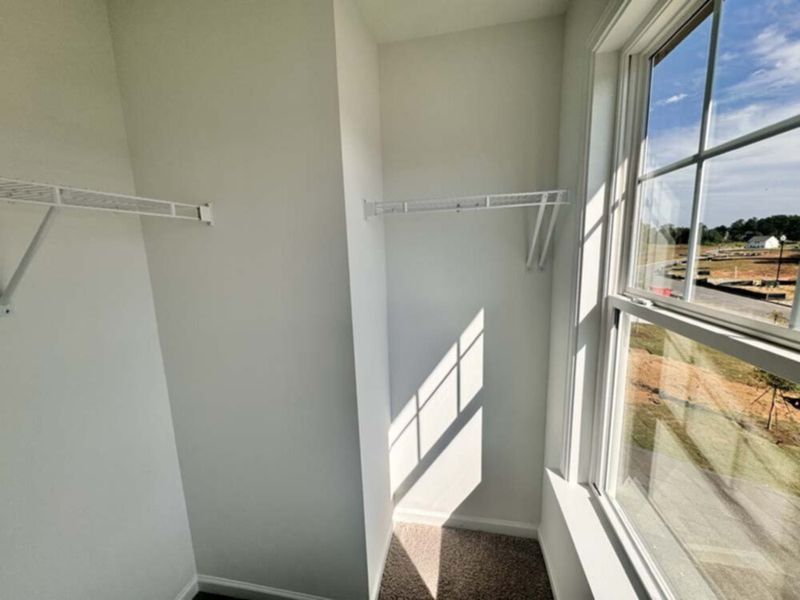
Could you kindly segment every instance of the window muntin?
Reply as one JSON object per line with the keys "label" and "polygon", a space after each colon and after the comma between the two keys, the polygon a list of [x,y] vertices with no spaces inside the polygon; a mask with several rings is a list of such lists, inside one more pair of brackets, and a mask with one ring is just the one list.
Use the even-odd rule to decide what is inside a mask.
{"label": "window muntin", "polygon": [[[792,202],[790,187],[800,169],[800,153],[794,145],[778,155],[768,153],[766,144],[773,138],[793,142],[797,139],[786,132],[800,129],[800,85],[793,87],[790,78],[781,89],[784,106],[799,108],[792,118],[776,127],[745,131],[744,135],[722,145],[710,146],[694,135],[696,127],[675,125],[669,130],[658,119],[660,98],[652,87],[659,84],[658,69],[674,56],[670,68],[671,78],[679,82],[680,61],[687,72],[697,74],[702,51],[684,52],[681,45],[700,46],[695,40],[709,21],[708,12],[713,3],[706,3],[682,28],[648,58],[650,88],[647,109],[648,119],[645,153],[658,154],[650,148],[665,148],[669,137],[698,141],[698,150],[677,158],[677,153],[662,149],[657,152],[675,159],[671,163],[652,169],[659,161],[646,156],[638,161],[641,173],[637,188],[640,220],[633,222],[634,232],[646,226],[647,204],[648,186],[644,183],[684,169],[695,168],[698,182],[706,182],[710,174],[712,183],[694,186],[691,201],[691,220],[680,226],[689,229],[688,243],[672,242],[678,259],[673,265],[641,262],[648,256],[637,243],[641,241],[635,234],[629,261],[629,294],[650,296],[656,303],[667,294],[678,301],[682,308],[710,318],[706,307],[721,308],[711,318],[760,331],[765,323],[771,324],[769,335],[777,335],[795,344],[800,342],[800,307],[771,306],[775,296],[767,288],[775,282],[767,277],[756,278],[751,285],[740,285],[735,272],[731,274],[719,269],[713,290],[709,290],[708,253],[743,254],[752,238],[768,235],[755,232],[745,240],[717,239],[711,229],[722,227],[731,229],[739,218],[788,216],[788,221],[774,237],[786,236],[783,256],[779,256],[781,248],[759,248],[748,266],[745,256],[738,257],[744,270],[760,274],[758,262],[785,262],[781,278],[797,271],[796,261],[800,261],[800,239],[793,239],[796,223],[800,223],[800,195]],[[698,77],[704,81],[703,108],[699,138],[714,137],[703,133],[723,121],[713,116],[729,114],[735,87],[731,77],[743,77],[742,71],[721,66],[721,75],[715,77],[716,68],[731,57],[719,51],[719,35],[730,10],[738,26],[728,26],[728,36],[744,28],[744,3],[754,10],[754,3],[741,0],[720,0],[712,5],[721,14],[712,19],[708,54],[713,58]],[[726,188],[739,194],[750,189],[750,216],[735,217],[730,223],[704,222],[722,211],[718,208],[726,203],[718,191]],[[669,286],[652,285],[652,278],[642,277],[642,272],[669,274],[670,278],[680,275],[684,255],[686,260],[682,284],[672,280]],[[785,284],[785,299],[792,300],[797,280]],[[753,144],[762,144],[761,148],[750,152],[744,150]],[[735,162],[738,168],[729,168],[724,178],[719,173]],[[697,111],[688,104],[689,122]],[[691,146],[687,140],[670,147]],[[777,160],[767,165],[765,161],[771,154]],[[753,309],[752,302],[764,302],[759,309]],[[703,203],[707,197],[713,207],[706,209]],[[800,4],[800,0],[787,0],[789,6]],[[719,107],[711,102],[717,92]],[[721,91],[714,92],[713,78]],[[795,99],[794,104],[785,100],[789,95]],[[740,210],[748,210],[746,202]],[[683,229],[681,238],[687,238]]]}
{"label": "window muntin", "polygon": [[608,496],[624,515],[630,529],[654,562],[673,593],[685,598],[785,598],[787,591],[800,589],[800,577],[795,558],[800,550],[800,407],[800,384],[777,376],[739,359],[624,312],[622,331],[628,334],[619,341],[620,370],[614,407],[618,416],[612,446],[618,450],[610,458],[610,472],[615,474],[608,486]]}
{"label": "window muntin", "polygon": [[684,288],[683,276],[685,272],[696,170],[695,166],[690,166],[640,183],[640,197],[638,221],[637,250],[635,258],[635,279],[637,287],[666,296],[682,296]]}
{"label": "window muntin", "polygon": [[667,165],[697,152],[701,128],[705,82],[711,27],[710,4],[688,23],[658,52],[652,58],[652,63],[645,158],[645,172]]}
{"label": "window muntin", "polygon": [[702,232],[698,240],[699,248],[695,265],[697,284],[693,300],[700,304],[782,327],[787,327],[793,303],[800,261],[800,246],[793,241],[800,238],[800,128],[788,132],[711,159],[706,162],[703,187],[700,200]]}

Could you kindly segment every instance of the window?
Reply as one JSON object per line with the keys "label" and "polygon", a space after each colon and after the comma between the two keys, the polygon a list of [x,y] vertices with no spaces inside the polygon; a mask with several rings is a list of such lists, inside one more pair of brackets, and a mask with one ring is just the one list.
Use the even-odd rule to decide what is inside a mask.
{"label": "window", "polygon": [[618,277],[607,281],[605,343],[592,483],[599,501],[649,592],[657,598],[800,598],[800,309],[797,293],[800,259],[800,0],[714,0],[674,8],[670,19],[656,14],[623,52],[618,142],[630,175],[617,171],[622,220],[610,240],[610,257],[619,257]]}
{"label": "window", "polygon": [[616,436],[619,440],[617,453],[612,459],[615,475],[608,488],[640,542],[655,560],[671,591],[684,598],[785,598],[788,590],[800,591],[800,573],[796,568],[800,529],[800,381],[787,379],[658,325],[626,314],[625,336],[621,343],[620,402]]}
{"label": "window", "polygon": [[674,34],[642,61],[649,81],[645,131],[637,187],[636,249],[632,256],[627,292],[664,304],[664,297],[683,310],[800,343],[800,299],[796,295],[800,249],[800,0],[757,2],[753,0],[726,0],[702,5]]}

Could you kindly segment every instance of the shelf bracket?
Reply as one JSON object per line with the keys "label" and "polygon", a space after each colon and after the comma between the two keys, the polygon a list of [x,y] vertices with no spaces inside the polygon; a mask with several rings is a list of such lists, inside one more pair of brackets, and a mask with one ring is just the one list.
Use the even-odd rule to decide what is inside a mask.
{"label": "shelf bracket", "polygon": [[46,213],[21,259],[8,284],[0,295],[0,317],[10,315],[13,309],[12,306],[13,297],[19,284],[42,243],[58,210],[56,206],[50,206]]}
{"label": "shelf bracket", "polygon": [[538,206],[536,221],[530,243],[526,261],[526,268],[530,270],[533,260],[535,250],[542,224],[549,194],[545,194]]}
{"label": "shelf bracket", "polygon": [[552,240],[557,220],[562,198],[562,193],[558,193],[558,201],[553,206],[551,213],[547,231],[538,263],[539,270],[543,270],[546,261],[552,244]]}

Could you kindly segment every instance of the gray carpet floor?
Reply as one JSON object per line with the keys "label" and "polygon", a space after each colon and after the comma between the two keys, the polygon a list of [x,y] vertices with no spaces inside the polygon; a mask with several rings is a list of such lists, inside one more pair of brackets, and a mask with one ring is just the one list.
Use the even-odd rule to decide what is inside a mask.
{"label": "gray carpet floor", "polygon": [[[540,547],[535,540],[458,529],[399,523],[395,527],[381,585],[379,600],[552,600],[552,594]],[[194,600],[229,600],[225,597],[200,592]]]}
{"label": "gray carpet floor", "polygon": [[442,528],[402,523],[396,525],[381,585],[380,600],[524,600],[553,599],[540,547],[535,540],[449,528]]}

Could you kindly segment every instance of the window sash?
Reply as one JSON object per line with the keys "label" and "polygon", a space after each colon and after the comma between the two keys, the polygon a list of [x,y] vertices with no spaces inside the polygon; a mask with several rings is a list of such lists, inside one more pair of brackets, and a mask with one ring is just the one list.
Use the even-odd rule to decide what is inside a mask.
{"label": "window sash", "polygon": [[[743,315],[718,310],[693,302],[695,274],[697,268],[702,207],[703,177],[707,161],[751,145],[800,128],[800,114],[714,146],[706,147],[711,119],[711,103],[722,6],[723,0],[699,0],[688,5],[673,22],[672,26],[653,38],[652,42],[643,49],[632,50],[629,46],[622,54],[627,57],[623,62],[622,79],[629,84],[624,86],[627,108],[622,109],[623,129],[629,131],[625,154],[629,170],[622,197],[630,199],[628,209],[619,224],[623,230],[620,245],[616,252],[620,266],[615,277],[609,283],[608,292],[647,299],[656,305],[696,316],[713,324],[725,324],[732,330],[800,350],[800,329],[775,326]],[[709,3],[713,4],[711,37],[705,84],[698,152],[658,168],[645,172],[643,158],[646,152],[649,100],[653,57],[695,15],[701,13]],[[668,298],[634,286],[636,258],[638,254],[638,218],[641,198],[640,189],[644,182],[690,166],[696,168],[686,272],[683,299]],[[795,305],[800,301],[800,294],[796,294]]]}
{"label": "window sash", "polygon": [[[625,314],[641,318],[787,378],[795,378],[800,366],[800,332],[771,325],[734,314],[723,314],[706,306],[658,295],[632,286],[637,237],[635,227],[639,212],[639,183],[693,164],[700,170],[707,160],[800,127],[800,115],[712,147],[705,147],[709,122],[708,106],[704,108],[701,138],[697,153],[648,173],[643,172],[651,65],[650,58],[707,2],[696,0],[676,11],[668,26],[653,36],[653,23],[659,18],[656,10],[621,52],[618,98],[618,118],[615,155],[617,159],[611,196],[605,259],[606,271],[601,278],[603,309],[598,377],[596,384],[594,423],[591,453],[590,489],[631,565],[652,598],[675,598],[666,581],[622,509],[608,492],[617,467],[613,461],[621,441],[614,428],[614,420],[621,417],[621,397],[627,358],[620,346],[627,338]],[[714,39],[710,62],[716,52],[721,0],[714,0],[715,11],[712,34]],[[704,104],[710,104],[713,73],[707,74]],[[701,186],[696,185],[692,221],[694,225],[697,199]],[[694,226],[691,243],[695,242],[698,228]]]}
{"label": "window sash", "polygon": [[607,298],[607,330],[605,334],[606,358],[603,369],[604,376],[600,389],[601,398],[594,450],[596,459],[592,482],[592,490],[610,524],[649,593],[656,598],[675,598],[657,563],[650,555],[643,541],[614,497],[614,487],[617,480],[618,459],[623,441],[621,434],[628,354],[625,346],[629,339],[630,317],[639,318],[703,345],[788,379],[796,379],[800,366],[800,352],[747,336],[733,336],[726,327],[712,325],[680,313],[626,297],[614,295]]}

